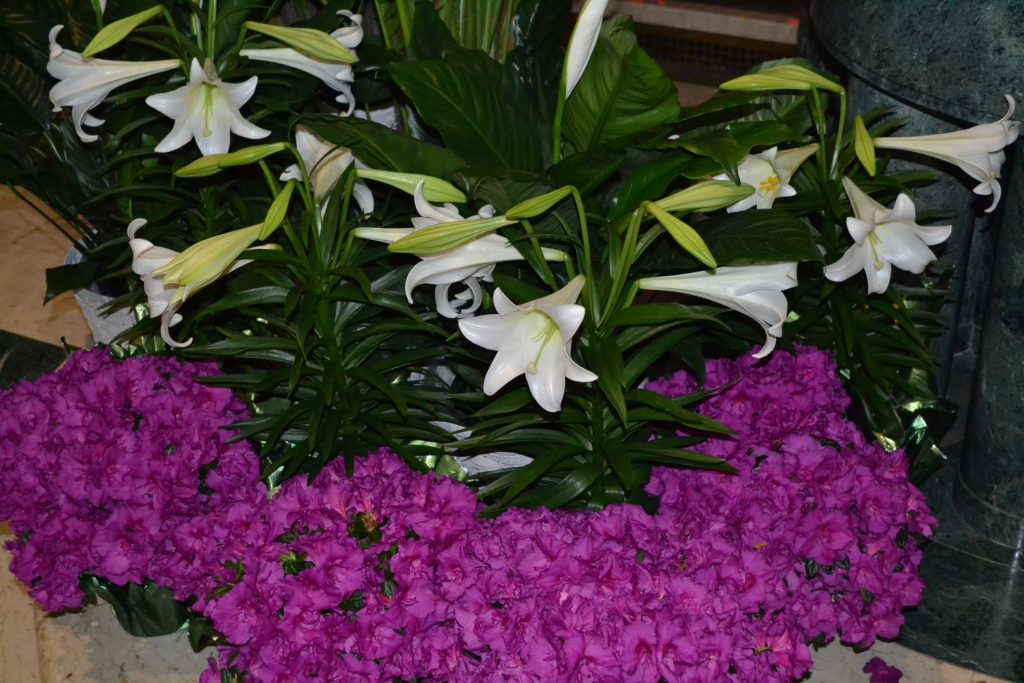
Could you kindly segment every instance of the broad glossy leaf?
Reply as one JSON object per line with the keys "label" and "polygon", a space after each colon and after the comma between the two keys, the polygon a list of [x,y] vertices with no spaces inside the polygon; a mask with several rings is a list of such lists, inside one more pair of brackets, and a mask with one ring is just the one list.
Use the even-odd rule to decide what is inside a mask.
{"label": "broad glossy leaf", "polygon": [[358,159],[372,168],[430,175],[441,178],[451,178],[457,170],[467,165],[462,159],[447,149],[416,140],[408,135],[372,122],[348,118],[331,117],[325,118],[308,119],[304,122],[319,135],[334,144],[350,148]]}
{"label": "broad glossy leaf", "polygon": [[563,126],[564,138],[575,151],[590,150],[606,142],[630,136],[674,120],[679,114],[678,96],[674,85],[657,63],[638,46],[631,28],[631,20],[617,16],[606,23],[582,78],[566,104]]}
{"label": "broad glossy leaf", "polygon": [[624,185],[617,195],[609,212],[609,220],[614,220],[627,214],[635,209],[645,201],[662,197],[671,182],[693,167],[697,160],[691,155],[684,153],[672,153],[646,163],[630,173]]}
{"label": "broad glossy leaf", "polygon": [[721,265],[746,265],[800,261],[821,261],[821,256],[816,247],[816,232],[810,224],[781,209],[751,210],[730,214],[718,214],[699,224],[700,231],[707,245]]}
{"label": "broad glossy leaf", "polygon": [[557,164],[548,169],[548,175],[554,180],[556,185],[569,185],[577,187],[583,197],[588,195],[602,183],[614,174],[623,164],[626,158],[623,152],[600,149],[595,149],[569,155]]}
{"label": "broad glossy leaf", "polygon": [[482,53],[459,49],[447,51],[444,60],[396,63],[389,65],[390,75],[412,101],[423,120],[439,132],[448,148],[473,165],[514,170],[539,171],[542,164],[541,145],[535,134],[536,117],[520,83],[511,76],[511,72],[491,60]]}

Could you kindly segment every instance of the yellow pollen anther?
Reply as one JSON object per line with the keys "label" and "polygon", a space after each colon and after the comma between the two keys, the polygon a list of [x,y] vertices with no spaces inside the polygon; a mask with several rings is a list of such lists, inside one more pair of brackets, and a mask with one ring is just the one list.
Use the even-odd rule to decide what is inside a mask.
{"label": "yellow pollen anther", "polygon": [[774,175],[772,175],[759,183],[759,192],[766,193],[774,192],[778,188],[780,181],[778,177]]}

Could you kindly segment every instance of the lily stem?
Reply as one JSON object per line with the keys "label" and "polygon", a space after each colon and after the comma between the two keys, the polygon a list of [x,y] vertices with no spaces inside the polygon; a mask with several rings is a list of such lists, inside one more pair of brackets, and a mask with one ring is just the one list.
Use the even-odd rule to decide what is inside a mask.
{"label": "lily stem", "polygon": [[592,264],[591,246],[585,209],[582,198],[577,188],[573,187],[571,189],[580,222],[581,238],[583,244],[584,256],[582,267],[586,280],[586,286],[584,290],[584,297],[585,303],[593,312],[595,320],[599,320],[599,302],[597,296],[596,284],[593,277]]}
{"label": "lily stem", "polygon": [[530,221],[526,219],[520,219],[520,223],[524,226],[534,250],[538,257],[542,266],[543,271],[542,275],[548,285],[557,290],[556,280],[553,273],[544,256],[542,248],[536,236]]}
{"label": "lily stem", "polygon": [[217,8],[217,0],[207,0],[208,5],[206,44],[206,54],[209,59],[215,60],[216,40]]}
{"label": "lily stem", "polygon": [[561,131],[565,105],[565,75],[563,72],[561,90],[557,100],[552,129],[553,138],[552,157],[552,164],[558,163],[561,159]]}
{"label": "lily stem", "polygon": [[843,133],[846,125],[847,101],[845,89],[840,92],[840,111],[835,142],[829,176],[834,179],[838,170],[838,158],[843,139]]}

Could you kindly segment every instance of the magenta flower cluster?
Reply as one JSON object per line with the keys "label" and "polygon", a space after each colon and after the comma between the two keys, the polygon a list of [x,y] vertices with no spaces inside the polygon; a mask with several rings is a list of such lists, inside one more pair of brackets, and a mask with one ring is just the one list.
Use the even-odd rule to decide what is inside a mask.
{"label": "magenta flower cluster", "polygon": [[[9,391],[0,422],[0,466],[12,468],[0,516],[10,517],[17,533],[14,568],[48,610],[74,606],[77,571],[88,571],[120,582],[147,577],[189,600],[223,633],[227,642],[200,681],[216,683],[221,667],[243,671],[255,682],[438,681],[791,681],[812,666],[808,642],[836,637],[861,646],[898,633],[902,610],[921,598],[917,537],[928,535],[934,523],[920,494],[908,482],[904,457],[867,442],[843,414],[847,403],[830,358],[820,351],[802,350],[796,357],[776,352],[769,361],[713,361],[707,368],[707,387],[729,387],[704,404],[704,412],[736,429],[737,437],[710,442],[705,450],[730,460],[738,475],[702,471],[656,470],[648,490],[662,499],[657,515],[626,504],[595,512],[516,510],[486,521],[471,490],[454,481],[412,471],[390,452],[371,453],[349,478],[336,461],[313,482],[292,478],[269,498],[256,479],[255,456],[214,427],[239,417],[240,407],[223,392],[198,385],[188,377],[211,369],[146,358],[117,364],[96,353],[80,354],[56,376]],[[94,476],[79,492],[74,453],[83,437],[119,476]],[[693,378],[681,373],[648,387],[672,396],[695,388]],[[113,546],[124,560],[112,564],[91,549]],[[57,566],[57,555],[83,555],[71,566]],[[69,398],[63,406],[46,406],[58,393]]]}

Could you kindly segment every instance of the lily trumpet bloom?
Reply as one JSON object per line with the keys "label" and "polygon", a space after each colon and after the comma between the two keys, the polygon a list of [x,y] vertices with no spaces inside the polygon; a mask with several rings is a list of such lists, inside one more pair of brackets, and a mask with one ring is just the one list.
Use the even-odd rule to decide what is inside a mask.
{"label": "lily trumpet bloom", "polygon": [[483,388],[485,394],[492,395],[513,379],[524,373],[531,394],[543,409],[553,413],[560,410],[567,378],[577,382],[597,381],[597,375],[574,362],[571,357],[571,341],[585,318],[585,309],[576,303],[584,283],[584,276],[577,276],[559,291],[522,305],[513,304],[499,288],[494,293],[495,314],[463,319],[459,321],[460,332],[472,343],[497,352],[485,376]]}
{"label": "lily trumpet bloom", "polygon": [[270,131],[253,125],[240,115],[240,108],[254,95],[258,79],[254,76],[242,83],[225,83],[217,76],[212,63],[208,60],[204,68],[196,58],[192,60],[188,84],[169,92],[148,96],[145,103],[175,121],[171,131],[153,150],[159,153],[170,152],[183,146],[194,138],[202,156],[228,153],[231,133],[250,139],[261,139],[269,135]]}
{"label": "lily trumpet bloom", "polygon": [[[300,125],[296,129],[296,148],[309,175],[314,196],[320,201],[329,194],[347,168],[354,162],[359,165],[348,148],[335,145],[322,138],[306,126]],[[374,198],[366,183],[356,182],[353,187],[353,195],[364,214],[372,213],[374,209]],[[279,179],[285,181],[293,179],[303,183],[304,179],[297,163],[286,168]]]}
{"label": "lily trumpet bloom", "polygon": [[[818,150],[817,143],[801,147],[780,151],[775,147],[755,155],[748,155],[737,169],[741,183],[753,187],[755,192],[751,195],[730,206],[725,210],[729,213],[743,211],[752,207],[760,209],[770,209],[777,198],[793,196],[797,191],[788,183],[796,171],[803,162]],[[715,175],[713,180],[729,180],[728,174]]]}
{"label": "lily trumpet bloom", "polygon": [[[339,93],[335,101],[347,105],[346,116],[352,113],[355,103],[351,88],[354,78],[351,65],[316,60],[303,54],[292,48],[270,48],[266,49],[242,49],[240,54],[251,59],[278,64],[303,71],[318,78],[329,87]],[[353,51],[363,40],[362,15],[353,13],[347,10],[340,10],[338,14],[346,17],[351,23],[334,31],[330,34],[339,44]]]}
{"label": "lily trumpet bloom", "polygon": [[951,233],[952,225],[922,226],[915,223],[916,213],[913,203],[907,195],[899,194],[892,209],[887,209],[863,192],[849,178],[843,177],[842,183],[856,215],[846,220],[847,229],[855,242],[838,261],[825,267],[824,274],[830,280],[837,282],[846,280],[862,269],[866,274],[869,293],[883,293],[889,285],[892,265],[913,273],[920,273],[936,256],[927,246],[942,243]]}
{"label": "lily trumpet bloom", "polygon": [[140,276],[147,299],[149,314],[151,318],[161,317],[161,336],[168,345],[174,347],[182,347],[191,344],[191,338],[182,344],[171,337],[169,328],[181,322],[182,317],[177,311],[182,305],[180,301],[175,301],[178,287],[167,283],[155,272],[179,256],[179,252],[155,245],[150,241],[136,237],[136,232],[146,224],[146,219],[135,219],[128,225],[127,232],[129,240],[129,246],[133,254],[132,270]]}
{"label": "lily trumpet bloom", "polygon": [[740,312],[754,319],[765,331],[766,339],[760,350],[754,354],[754,358],[763,358],[772,352],[781,333],[787,313],[788,304],[783,291],[797,285],[797,263],[789,263],[735,267],[719,267],[713,273],[699,272],[641,279],[637,282],[640,289],[681,293],[705,299]]}
{"label": "lily trumpet bloom", "polygon": [[986,212],[991,212],[996,208],[1001,196],[1001,188],[998,181],[1001,167],[1005,160],[1004,148],[1016,140],[1019,133],[1020,122],[1009,120],[1015,110],[1015,100],[1007,94],[1008,112],[996,122],[979,125],[959,131],[934,135],[907,137],[881,137],[873,139],[875,147],[920,153],[955,165],[980,183],[972,190],[976,195],[993,196],[993,200]]}
{"label": "lily trumpet bloom", "polygon": [[104,101],[112,90],[135,80],[178,68],[182,63],[176,59],[136,62],[82,57],[80,53],[62,48],[57,42],[57,36],[64,26],[56,25],[49,32],[49,61],[47,65],[47,72],[60,81],[50,89],[49,96],[56,112],[65,107],[72,107],[72,120],[77,134],[83,142],[93,142],[99,139],[97,135],[84,131],[83,124],[95,128],[105,122],[88,113]]}
{"label": "lily trumpet bloom", "polygon": [[[489,282],[496,263],[521,260],[523,256],[503,236],[490,234],[440,254],[425,257],[409,271],[405,284],[405,292],[411,304],[413,289],[422,284],[435,285],[435,300],[438,311],[443,317],[454,318],[473,313],[479,308],[482,300],[481,280]],[[447,203],[440,207],[433,205],[424,198],[422,180],[414,194],[415,205],[421,216],[412,218],[413,228],[358,228],[355,235],[361,238],[391,243],[417,230],[438,224],[464,220],[454,205]],[[545,247],[542,251],[545,260],[559,261],[564,259],[565,253]],[[495,214],[492,206],[486,204],[474,218],[490,218]],[[451,285],[464,282],[467,289],[450,298],[449,293]]]}

